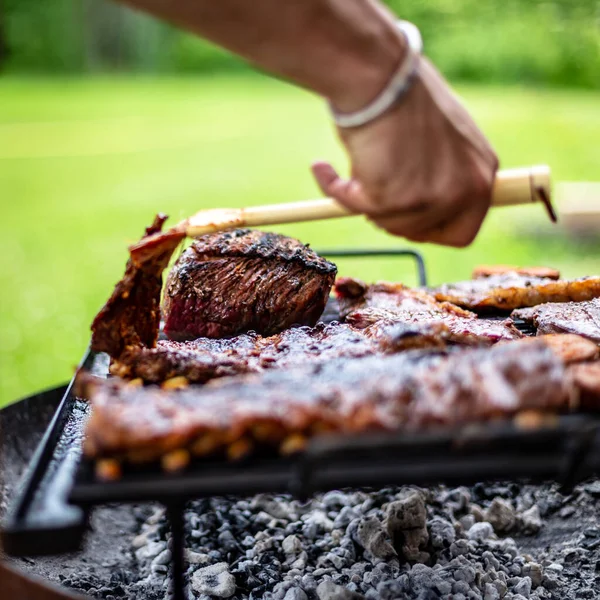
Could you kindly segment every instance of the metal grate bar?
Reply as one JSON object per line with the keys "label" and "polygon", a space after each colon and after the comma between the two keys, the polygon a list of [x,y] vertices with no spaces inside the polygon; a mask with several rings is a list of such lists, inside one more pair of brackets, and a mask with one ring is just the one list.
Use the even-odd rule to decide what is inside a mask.
{"label": "metal grate bar", "polygon": [[418,251],[410,249],[354,249],[334,249],[314,250],[320,255],[329,258],[357,258],[395,256],[404,256],[413,258],[416,264],[417,272],[417,279],[419,286],[424,287],[428,285],[428,281],[425,263],[423,257]]}

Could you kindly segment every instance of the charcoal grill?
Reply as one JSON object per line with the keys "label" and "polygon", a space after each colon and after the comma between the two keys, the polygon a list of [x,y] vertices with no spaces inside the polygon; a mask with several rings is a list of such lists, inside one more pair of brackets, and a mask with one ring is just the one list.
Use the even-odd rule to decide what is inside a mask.
{"label": "charcoal grill", "polygon": [[[532,481],[557,480],[567,487],[600,471],[600,418],[583,414],[563,416],[555,424],[533,431],[523,431],[510,422],[472,425],[459,428],[434,430],[416,434],[385,434],[313,439],[305,452],[295,457],[254,457],[241,464],[231,464],[216,460],[197,460],[184,473],[166,474],[155,467],[126,470],[120,480],[108,483],[96,480],[92,465],[82,458],[81,442],[88,409],[86,403],[75,396],[72,381],[67,387],[55,389],[50,409],[56,409],[24,475],[4,523],[2,537],[4,551],[15,556],[37,556],[77,551],[81,547],[91,508],[102,504],[153,501],[165,504],[172,531],[173,587],[175,600],[184,599],[184,510],[187,500],[200,497],[288,492],[304,498],[315,492],[346,487],[379,487],[392,484],[466,484],[489,479],[524,478]],[[419,285],[427,285],[425,265],[422,256],[413,250],[353,250],[320,251],[321,256],[335,257],[406,256],[415,260]],[[99,377],[107,377],[108,356],[87,351],[82,362],[83,367]]]}

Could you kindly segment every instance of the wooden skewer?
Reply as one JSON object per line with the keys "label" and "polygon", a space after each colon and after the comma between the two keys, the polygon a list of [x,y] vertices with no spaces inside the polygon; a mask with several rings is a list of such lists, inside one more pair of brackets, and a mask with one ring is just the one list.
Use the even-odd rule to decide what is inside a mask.
{"label": "wooden skewer", "polygon": [[[354,215],[332,198],[320,199],[235,209],[217,209],[201,211],[178,224],[175,229],[182,231],[189,237],[197,237],[208,233],[241,227],[250,227],[337,218]],[[526,204],[539,201],[544,204],[552,220],[557,220],[550,202],[550,168],[544,165],[498,171],[496,177],[492,197],[492,207]]]}

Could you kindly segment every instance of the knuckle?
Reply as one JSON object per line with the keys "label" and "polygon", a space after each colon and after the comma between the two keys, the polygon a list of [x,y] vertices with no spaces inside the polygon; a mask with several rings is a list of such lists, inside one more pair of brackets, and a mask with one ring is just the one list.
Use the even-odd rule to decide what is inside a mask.
{"label": "knuckle", "polygon": [[430,185],[413,183],[406,185],[399,185],[398,182],[394,182],[386,187],[385,192],[386,201],[390,209],[395,209],[400,211],[417,215],[425,213],[427,210],[436,205],[435,195],[432,190]]}

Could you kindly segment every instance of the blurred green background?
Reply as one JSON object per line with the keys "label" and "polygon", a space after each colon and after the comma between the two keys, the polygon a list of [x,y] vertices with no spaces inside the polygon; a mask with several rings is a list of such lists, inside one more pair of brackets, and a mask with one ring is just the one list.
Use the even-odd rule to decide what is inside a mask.
{"label": "blurred green background", "polygon": [[[69,379],[87,344],[90,322],[123,271],[127,244],[138,238],[156,211],[165,211],[175,220],[205,207],[234,206],[303,199],[319,195],[307,169],[314,158],[332,159],[341,170],[347,168],[321,99],[252,71],[241,62],[210,45],[116,5],[98,0],[0,0],[0,261],[0,405],[41,388]],[[600,2],[592,0],[539,2],[519,1],[428,0],[417,2],[390,2],[403,17],[416,21],[423,33],[428,52],[459,92],[499,152],[503,167],[548,162],[556,180],[600,180]],[[539,207],[494,210],[475,244],[464,251],[423,246],[432,283],[466,278],[477,263],[543,264],[559,267],[567,277],[599,273],[600,237],[578,238],[550,226]],[[276,228],[321,248],[344,247],[406,246],[405,241],[382,234],[358,217],[351,219]],[[371,261],[339,261],[340,271],[370,280],[385,278],[414,283],[414,267],[400,258]]]}

